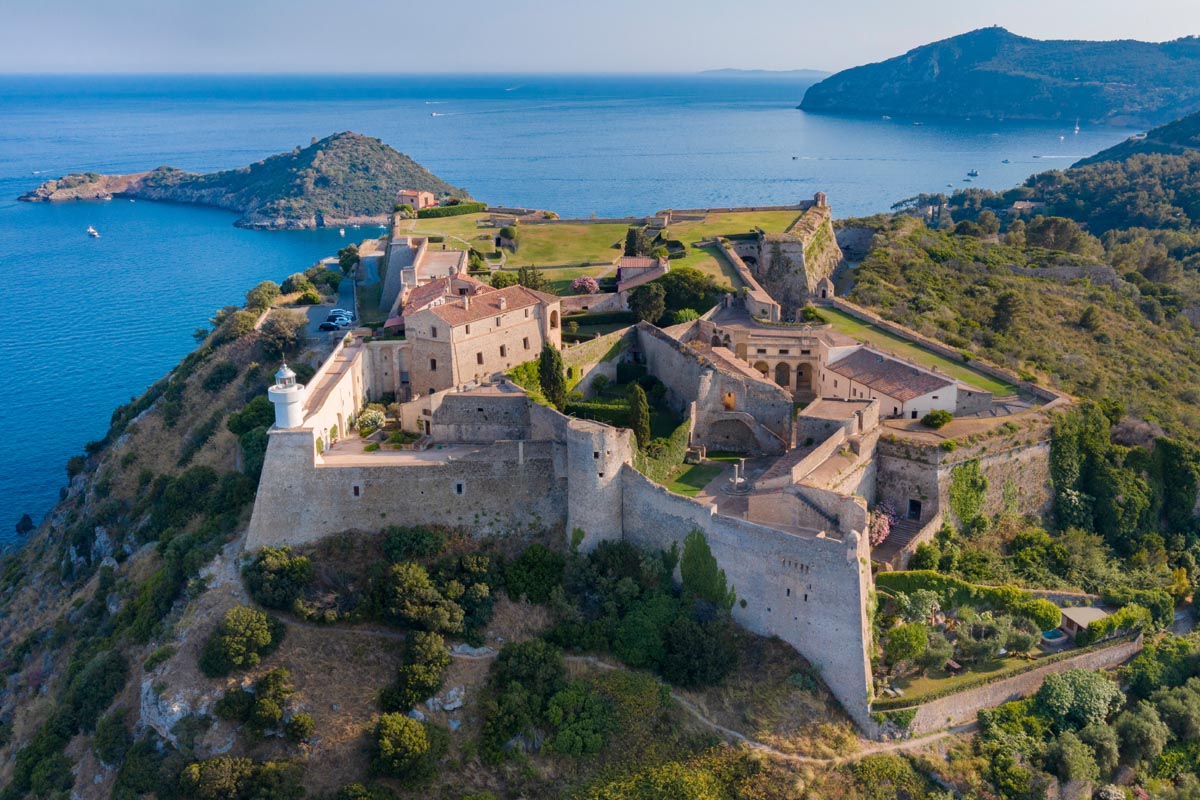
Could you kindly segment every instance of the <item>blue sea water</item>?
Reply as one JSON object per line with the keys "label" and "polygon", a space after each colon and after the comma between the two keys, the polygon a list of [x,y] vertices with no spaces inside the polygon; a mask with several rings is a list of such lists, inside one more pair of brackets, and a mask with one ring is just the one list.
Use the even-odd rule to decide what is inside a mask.
{"label": "blue sea water", "polygon": [[[795,110],[807,84],[784,80],[705,77],[515,76],[163,77],[0,76],[0,395],[5,421],[0,469],[0,545],[9,540],[20,513],[40,519],[58,497],[67,458],[104,434],[113,408],[140,393],[194,347],[191,333],[222,305],[240,302],[246,289],[261,279],[280,280],[345,244],[336,231],[258,232],[233,228],[234,215],[217,210],[146,202],[23,204],[14,198],[46,179],[77,171],[134,172],[165,164],[199,172],[238,167],[340,130],[376,135],[485,202],[553,209],[571,216],[643,214],[663,208],[789,203],[825,190],[837,216],[875,213],[916,192],[975,186],[1004,189],[1043,169],[1058,168],[1126,138],[1128,130],[1007,122],[963,122],[814,115]],[[971,185],[961,181],[970,168],[982,173]],[[89,224],[101,231],[99,240],[84,235]]]}

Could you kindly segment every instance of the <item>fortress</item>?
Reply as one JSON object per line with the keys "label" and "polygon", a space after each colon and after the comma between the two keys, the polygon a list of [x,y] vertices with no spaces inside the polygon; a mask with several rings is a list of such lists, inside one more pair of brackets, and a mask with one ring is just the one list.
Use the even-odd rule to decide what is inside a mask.
{"label": "fortress", "polygon": [[[246,546],[301,544],[347,530],[375,531],[390,524],[441,524],[501,535],[551,528],[587,551],[603,540],[624,539],[651,550],[666,549],[699,528],[739,597],[732,614],[744,628],[786,640],[819,669],[824,681],[860,727],[873,732],[870,616],[873,569],[903,565],[915,545],[934,534],[949,513],[949,490],[956,466],[976,459],[989,479],[984,509],[1042,514],[1050,503],[1047,408],[1067,399],[1026,385],[1020,397],[1003,398],[858,342],[823,325],[786,323],[787,312],[762,286],[738,249],[755,259],[758,273],[785,284],[788,302],[833,302],[829,270],[798,268],[786,242],[764,240],[727,246],[749,277],[744,288],[697,320],[662,330],[645,322],[563,351],[576,391],[591,394],[598,376],[614,381],[622,364],[638,365],[665,386],[664,403],[686,421],[689,459],[719,450],[744,455],[693,498],[672,493],[637,469],[637,447],[630,430],[570,416],[535,402],[503,372],[534,357],[544,342],[560,348],[558,298],[518,287],[498,291],[454,272],[408,290],[404,325],[417,336],[401,342],[348,335],[302,388],[285,367],[270,393],[277,410]],[[375,448],[345,433],[365,403],[395,396],[402,428],[421,437],[405,449]],[[956,448],[915,421],[934,408],[953,411]],[[879,546],[871,545],[872,509],[891,506],[902,517]],[[837,247],[821,196],[816,230],[829,236],[822,253]],[[406,364],[409,386],[431,390],[400,391]],[[424,358],[437,358],[437,367],[422,373]],[[444,354],[430,357],[428,349],[436,339]]]}

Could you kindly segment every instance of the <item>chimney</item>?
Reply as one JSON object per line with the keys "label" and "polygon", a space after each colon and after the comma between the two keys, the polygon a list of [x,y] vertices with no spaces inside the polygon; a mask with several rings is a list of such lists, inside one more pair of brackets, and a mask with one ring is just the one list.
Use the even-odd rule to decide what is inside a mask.
{"label": "chimney", "polygon": [[462,295],[463,305],[465,309],[470,309],[470,295]]}
{"label": "chimney", "polygon": [[498,300],[498,305],[500,310],[505,310],[507,305],[506,297],[499,297]]}

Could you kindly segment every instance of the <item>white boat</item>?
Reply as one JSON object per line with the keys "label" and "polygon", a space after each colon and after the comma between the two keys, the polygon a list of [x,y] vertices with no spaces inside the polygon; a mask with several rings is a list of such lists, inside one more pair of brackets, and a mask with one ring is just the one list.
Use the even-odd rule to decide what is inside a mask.
{"label": "white boat", "polygon": [[891,120],[892,118],[888,115],[883,115],[882,118],[882,120]]}
{"label": "white boat", "polygon": [[1074,129],[1074,133],[1077,135],[1080,131],[1079,119],[1077,118]]}
{"label": "white boat", "polygon": [[86,231],[87,235],[94,238],[98,238],[101,236],[98,232],[94,227],[89,225]]}
{"label": "white boat", "polygon": [[339,231],[339,235],[343,237],[347,234],[344,228],[340,228]]}

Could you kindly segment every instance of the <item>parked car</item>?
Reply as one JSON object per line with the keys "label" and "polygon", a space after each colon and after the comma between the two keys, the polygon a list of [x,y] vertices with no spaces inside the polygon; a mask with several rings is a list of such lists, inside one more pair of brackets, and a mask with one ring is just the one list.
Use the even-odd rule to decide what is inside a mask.
{"label": "parked car", "polygon": [[340,314],[345,315],[352,319],[354,318],[354,312],[343,309],[335,308],[330,311],[331,314]]}
{"label": "parked car", "polygon": [[337,331],[341,329],[341,325],[335,322],[326,321],[319,325],[319,330],[324,331]]}
{"label": "parked car", "polygon": [[342,315],[330,314],[325,321],[329,322],[350,323],[352,320],[348,317]]}

